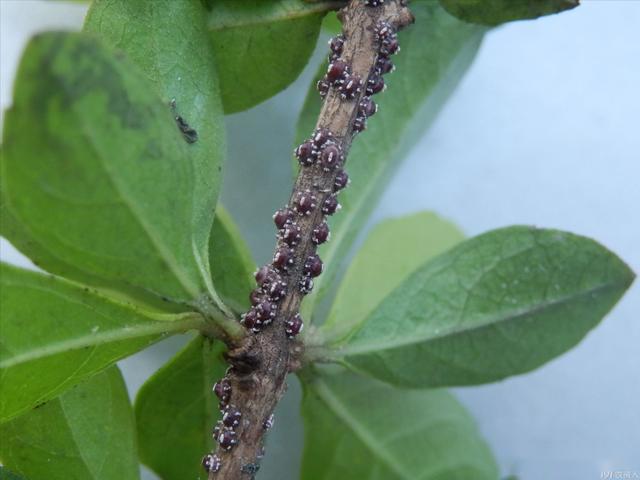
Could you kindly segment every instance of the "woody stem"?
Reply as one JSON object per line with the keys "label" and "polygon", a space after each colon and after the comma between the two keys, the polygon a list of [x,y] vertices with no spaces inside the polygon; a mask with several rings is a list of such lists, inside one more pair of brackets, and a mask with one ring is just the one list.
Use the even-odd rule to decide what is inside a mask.
{"label": "woody stem", "polygon": [[354,136],[365,127],[366,117],[375,113],[375,105],[370,97],[383,88],[382,75],[390,70],[389,56],[397,50],[395,31],[412,23],[413,17],[405,4],[405,0],[352,0],[338,13],[343,25],[343,34],[332,42],[333,58],[327,75],[319,86],[325,97],[315,130],[310,139],[299,147],[296,152],[302,166],[294,185],[288,206],[273,217],[280,230],[273,263],[260,269],[256,276],[258,287],[252,294],[252,309],[244,315],[242,322],[248,334],[228,348],[227,359],[231,366],[224,378],[216,384],[216,394],[220,397],[223,419],[216,431],[217,451],[204,459],[210,480],[252,479],[258,470],[263,451],[263,438],[276,405],[286,389],[286,375],[300,367],[304,345],[294,338],[302,327],[298,313],[302,299],[312,288],[312,278],[322,271],[322,263],[315,253],[318,245],[327,239],[325,218],[337,210],[337,192],[346,185],[347,176],[342,167]]}

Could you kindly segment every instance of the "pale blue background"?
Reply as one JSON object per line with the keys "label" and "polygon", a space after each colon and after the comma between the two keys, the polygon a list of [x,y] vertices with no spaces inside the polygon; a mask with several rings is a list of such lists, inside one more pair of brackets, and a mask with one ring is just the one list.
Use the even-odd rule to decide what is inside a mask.
{"label": "pale blue background", "polygon": [[[489,33],[475,62],[456,93],[397,174],[374,214],[374,220],[430,208],[459,224],[470,235],[515,223],[561,228],[594,237],[619,254],[640,273],[640,224],[637,211],[640,206],[640,1],[587,0],[575,11],[537,21],[511,24]],[[608,318],[573,351],[533,373],[488,386],[456,390],[459,397],[470,408],[499,460],[504,474],[517,474],[523,480],[557,479],[582,480],[599,479],[604,471],[617,470],[640,472],[640,320],[640,284],[636,284]],[[258,261],[266,261],[271,250],[273,231],[269,213],[288,198],[293,127],[314,65],[288,90],[254,110],[228,118],[231,153],[223,199],[239,220]],[[2,73],[0,91],[3,109],[10,100],[10,83],[21,48],[31,32],[52,27],[79,27],[85,7],[51,2],[0,0]],[[295,479],[302,433],[299,424],[283,428],[285,417],[296,417],[299,391],[295,383],[279,412],[275,430],[270,437],[263,478]],[[122,363],[132,394],[159,363],[178,347],[182,339],[173,339]],[[19,255],[3,242],[2,259],[21,263]],[[365,133],[357,141],[368,141]]]}

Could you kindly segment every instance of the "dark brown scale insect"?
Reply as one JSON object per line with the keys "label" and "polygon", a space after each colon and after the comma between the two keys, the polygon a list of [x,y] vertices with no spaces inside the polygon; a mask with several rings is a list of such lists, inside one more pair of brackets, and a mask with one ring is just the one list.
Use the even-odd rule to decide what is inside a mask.
{"label": "dark brown scale insect", "polygon": [[228,406],[224,411],[222,418],[222,423],[227,427],[232,428],[238,426],[242,415],[238,409],[233,406]]}
{"label": "dark brown scale insect", "polygon": [[308,166],[313,165],[317,156],[317,153],[314,147],[313,143],[308,141],[303,143],[296,148],[294,152],[300,164],[304,166]]}
{"label": "dark brown scale insect", "polygon": [[303,323],[302,319],[299,314],[297,314],[285,323],[285,331],[288,337],[292,338],[298,335],[303,329]]}
{"label": "dark brown scale insect", "polygon": [[268,430],[273,427],[274,421],[274,415],[272,412],[267,419],[264,420],[263,425],[264,430]]}
{"label": "dark brown scale insect", "polygon": [[285,225],[289,222],[293,221],[295,217],[294,212],[287,208],[283,208],[278,210],[274,213],[273,218],[275,224],[278,229],[283,229]]}
{"label": "dark brown scale insect", "polygon": [[260,268],[255,274],[255,278],[258,285],[262,290],[263,292],[267,293],[273,283],[277,282],[282,280],[279,274],[271,267],[271,266],[267,265]]}
{"label": "dark brown scale insect", "polygon": [[280,237],[285,243],[291,247],[296,246],[301,238],[301,229],[295,222],[291,222],[282,229],[280,233]]}
{"label": "dark brown scale insect", "polygon": [[252,290],[249,297],[251,305],[254,306],[263,300],[264,294],[264,292],[259,288],[255,288],[257,289]]}
{"label": "dark brown scale insect", "polygon": [[362,81],[360,77],[356,75],[350,75],[345,78],[343,83],[339,85],[338,89],[340,93],[341,98],[349,100],[355,97],[360,93],[362,86]]}
{"label": "dark brown scale insect", "polygon": [[328,94],[330,87],[330,83],[325,79],[327,78],[322,78],[324,79],[321,79],[317,82],[316,87],[321,97],[324,98]]}
{"label": "dark brown scale insect", "polygon": [[218,472],[222,465],[221,460],[216,455],[212,454],[208,454],[203,457],[202,461],[202,465],[204,469],[207,473],[214,473]]}
{"label": "dark brown scale insect", "polygon": [[311,239],[313,244],[318,245],[325,243],[329,239],[330,231],[327,223],[323,221],[323,222],[318,225],[312,232]]}
{"label": "dark brown scale insect", "polygon": [[276,252],[273,258],[273,266],[279,270],[286,271],[294,262],[294,253],[292,249],[287,247],[280,247]]}
{"label": "dark brown scale insect", "polygon": [[368,96],[373,95],[379,93],[385,89],[385,83],[383,77],[380,75],[372,75],[369,79],[367,83],[367,87],[365,91]]}
{"label": "dark brown scale insect", "polygon": [[254,277],[258,285],[261,286],[268,281],[272,274],[271,270],[268,266],[264,266],[260,268],[254,273]]}
{"label": "dark brown scale insect", "polygon": [[349,177],[346,171],[344,170],[340,170],[336,175],[334,181],[334,191],[337,192],[345,188],[349,185],[350,182]]}
{"label": "dark brown scale insect", "polygon": [[264,324],[268,323],[276,316],[277,306],[271,302],[267,300],[262,301],[251,310],[254,311],[257,318],[259,320]]}
{"label": "dark brown scale insect", "polygon": [[365,117],[370,117],[374,115],[377,111],[377,104],[368,96],[366,96],[361,99],[359,106],[359,113]]}
{"label": "dark brown scale insect", "polygon": [[287,285],[282,281],[277,281],[272,283],[270,287],[268,292],[269,298],[273,301],[277,301],[281,299],[286,295],[286,291]]}
{"label": "dark brown scale insect", "polygon": [[337,35],[329,40],[329,46],[332,53],[337,55],[339,56],[342,52],[344,47],[345,39],[343,35]]}
{"label": "dark brown scale insect", "polygon": [[389,23],[384,21],[379,21],[375,28],[375,32],[379,40],[383,41],[388,38],[395,36],[396,32],[395,28]]}
{"label": "dark brown scale insect", "polygon": [[227,451],[232,449],[237,443],[236,437],[236,433],[233,429],[225,428],[217,435],[216,440],[222,449],[227,450]]}
{"label": "dark brown scale insect", "polygon": [[378,74],[382,75],[393,72],[396,69],[392,62],[388,57],[383,56],[379,56],[377,60],[375,65],[375,69],[378,73]]}
{"label": "dark brown scale insect", "polygon": [[300,280],[299,285],[299,291],[304,294],[307,294],[311,292],[313,288],[313,280],[309,277],[304,277]]}
{"label": "dark brown scale insect", "polygon": [[304,192],[299,192],[296,197],[294,207],[298,214],[303,215],[309,215],[317,206],[317,198],[309,191]]}
{"label": "dark brown scale insect", "polygon": [[338,167],[342,165],[344,158],[340,146],[334,143],[330,143],[325,145],[322,150],[320,154],[319,164],[325,172],[329,172],[334,170]]}
{"label": "dark brown scale insect", "polygon": [[347,63],[340,59],[336,59],[329,64],[326,76],[327,80],[331,83],[336,85],[344,80],[344,78],[349,72],[349,67]]}
{"label": "dark brown scale insect", "polygon": [[258,317],[256,312],[254,308],[245,313],[241,318],[241,323],[248,329],[256,333],[261,329],[262,323]]}
{"label": "dark brown scale insect", "polygon": [[354,133],[359,133],[365,130],[366,128],[366,117],[363,116],[359,114],[354,120],[352,128]]}
{"label": "dark brown scale insect", "polygon": [[328,196],[323,203],[322,208],[322,212],[327,215],[331,215],[335,213],[340,207],[340,205],[335,194]]}
{"label": "dark brown scale insect", "polygon": [[319,149],[325,145],[329,141],[333,140],[333,133],[329,129],[325,128],[319,128],[313,133],[311,140],[316,148]]}
{"label": "dark brown scale insect", "polygon": [[303,273],[311,277],[318,277],[322,273],[323,269],[323,262],[317,254],[313,254],[308,257],[305,262],[303,268]]}
{"label": "dark brown scale insect", "polygon": [[379,49],[379,53],[384,56],[387,56],[397,54],[400,50],[398,39],[394,36],[386,39],[382,42]]}
{"label": "dark brown scale insect", "polygon": [[221,405],[225,404],[229,401],[231,394],[231,386],[229,380],[223,377],[221,380],[215,383],[213,387],[213,391],[220,401]]}
{"label": "dark brown scale insect", "polygon": [[250,463],[243,464],[241,467],[241,472],[250,475],[250,478],[254,478],[257,473],[260,469],[260,464],[256,462],[248,462]]}

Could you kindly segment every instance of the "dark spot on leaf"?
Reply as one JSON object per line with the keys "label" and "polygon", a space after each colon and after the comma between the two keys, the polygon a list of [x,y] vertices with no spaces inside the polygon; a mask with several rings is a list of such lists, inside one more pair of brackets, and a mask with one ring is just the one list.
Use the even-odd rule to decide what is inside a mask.
{"label": "dark spot on leaf", "polygon": [[198,139],[198,135],[196,130],[189,126],[182,116],[178,115],[175,118],[177,126],[182,133],[187,143],[195,143]]}
{"label": "dark spot on leaf", "polygon": [[170,107],[175,115],[175,120],[178,127],[181,132],[187,143],[194,143],[198,140],[198,136],[197,131],[188,124],[181,115],[176,114],[177,107],[175,98],[170,101]]}
{"label": "dark spot on leaf", "polygon": [[[70,36],[64,33],[51,33],[37,36],[40,50],[40,62],[30,68],[30,74],[38,78],[41,85],[47,85],[51,87],[40,89],[33,94],[31,105],[41,111],[47,111],[54,101],[64,110],[70,110],[88,97],[102,95],[106,98],[106,105],[109,112],[120,121],[125,128],[138,129],[143,126],[143,118],[134,102],[125,91],[122,73],[117,67],[115,61],[102,51],[95,40],[87,37]],[[73,69],[70,68],[69,59],[73,59]]]}

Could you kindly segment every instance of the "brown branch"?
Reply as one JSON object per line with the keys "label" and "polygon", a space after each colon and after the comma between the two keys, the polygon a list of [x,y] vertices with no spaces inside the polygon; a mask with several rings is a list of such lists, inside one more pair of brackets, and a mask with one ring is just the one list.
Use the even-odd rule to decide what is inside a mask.
{"label": "brown branch", "polygon": [[336,193],[346,185],[346,173],[341,169],[353,138],[366,125],[366,117],[375,113],[375,105],[369,97],[383,88],[382,75],[390,70],[391,64],[388,58],[398,47],[394,31],[409,24],[414,20],[404,0],[352,0],[339,14],[343,27],[343,34],[332,42],[333,59],[326,78],[318,84],[325,99],[312,137],[295,151],[302,165],[287,207],[276,214],[274,219],[280,230],[273,263],[262,268],[255,276],[259,286],[252,294],[252,309],[244,315],[242,323],[250,332],[235,345],[229,345],[227,359],[231,365],[224,378],[213,388],[221,401],[223,420],[217,425],[214,435],[218,445],[216,453],[206,456],[203,462],[211,480],[252,479],[258,470],[263,452],[263,437],[271,422],[274,408],[286,389],[285,376],[300,367],[303,345],[293,338],[302,327],[298,313],[303,296],[312,288],[312,277],[320,273],[322,265],[315,253],[317,246],[326,239],[325,216],[332,214],[337,204]]}

